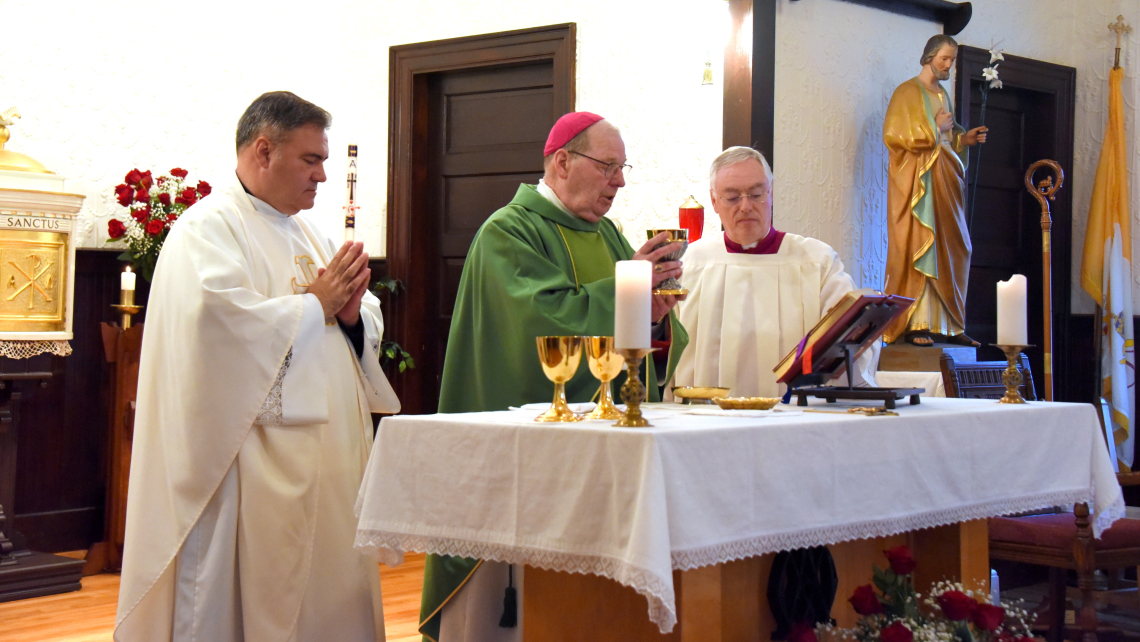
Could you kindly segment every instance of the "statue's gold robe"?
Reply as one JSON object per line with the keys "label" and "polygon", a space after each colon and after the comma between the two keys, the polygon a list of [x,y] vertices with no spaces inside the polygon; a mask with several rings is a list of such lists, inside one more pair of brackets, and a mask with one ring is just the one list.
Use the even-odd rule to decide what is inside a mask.
{"label": "statue's gold robe", "polygon": [[917,299],[908,313],[890,326],[884,336],[889,343],[908,332],[923,330],[949,336],[962,334],[965,324],[965,306],[971,247],[964,211],[967,149],[960,143],[964,130],[958,125],[941,137],[933,118],[941,106],[953,115],[953,109],[946,91],[940,87],[938,95],[928,92],[916,77],[900,85],[891,97],[884,124],[884,140],[889,152],[888,199],[888,256],[884,292]]}

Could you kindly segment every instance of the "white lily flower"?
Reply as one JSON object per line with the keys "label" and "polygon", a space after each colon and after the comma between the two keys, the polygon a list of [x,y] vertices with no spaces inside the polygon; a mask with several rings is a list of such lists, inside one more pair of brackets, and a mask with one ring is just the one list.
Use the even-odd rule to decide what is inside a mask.
{"label": "white lily flower", "polygon": [[999,89],[1003,86],[1001,80],[995,78],[995,79],[990,81],[989,87],[992,89]]}
{"label": "white lily flower", "polygon": [[999,49],[990,49],[989,52],[991,57],[990,62],[991,65],[998,61],[1004,61],[1003,51]]}
{"label": "white lily flower", "polygon": [[987,67],[982,70],[983,78],[988,81],[995,81],[998,77],[998,73],[995,67]]}

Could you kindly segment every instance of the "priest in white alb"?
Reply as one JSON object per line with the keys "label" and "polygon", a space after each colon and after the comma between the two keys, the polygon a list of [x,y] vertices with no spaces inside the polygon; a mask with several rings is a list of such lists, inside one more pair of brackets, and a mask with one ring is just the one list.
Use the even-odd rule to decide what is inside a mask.
{"label": "priest in white alb", "polygon": [[[681,321],[691,337],[677,367],[673,386],[716,386],[729,388],[731,396],[781,396],[784,391],[772,370],[782,357],[793,349],[822,316],[856,286],[832,247],[818,240],[776,230],[772,226],[772,171],[763,155],[748,147],[731,147],[715,158],[710,170],[710,198],[724,228],[723,234],[708,235],[690,245],[683,258],[685,269],[681,284],[691,293],[678,306]],[[863,354],[855,364],[855,385],[872,385],[879,349],[877,345]]]}
{"label": "priest in white alb", "polygon": [[114,639],[120,642],[208,640],[212,642],[371,641],[385,639],[377,565],[354,550],[354,503],[372,441],[371,412],[397,412],[400,406],[378,363],[378,347],[384,327],[376,299],[368,292],[368,257],[359,243],[335,244],[299,211],[312,208],[328,154],[329,113],[289,92],[272,92],[255,99],[237,124],[237,172],[226,185],[187,210],[171,231],[159,258],[151,291],[141,357],[122,578]]}

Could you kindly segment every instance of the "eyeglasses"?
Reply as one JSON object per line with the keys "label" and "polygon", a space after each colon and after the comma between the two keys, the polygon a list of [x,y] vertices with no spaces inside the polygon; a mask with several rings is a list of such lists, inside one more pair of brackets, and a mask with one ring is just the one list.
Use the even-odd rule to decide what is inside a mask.
{"label": "eyeglasses", "polygon": [[730,197],[724,197],[713,191],[716,195],[731,207],[735,207],[741,204],[745,197],[750,201],[753,206],[761,206],[770,192],[770,185],[766,185],[750,193],[746,194],[742,194]]}
{"label": "eyeglasses", "polygon": [[570,153],[581,156],[598,163],[604,165],[604,176],[608,179],[612,178],[615,172],[621,171],[624,177],[628,177],[633,169],[631,165],[615,163],[609,163],[575,151],[566,150]]}

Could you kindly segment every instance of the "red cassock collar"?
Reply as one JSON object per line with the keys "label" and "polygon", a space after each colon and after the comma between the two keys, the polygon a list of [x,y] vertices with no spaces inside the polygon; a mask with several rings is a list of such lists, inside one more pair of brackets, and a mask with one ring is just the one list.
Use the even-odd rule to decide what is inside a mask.
{"label": "red cassock collar", "polygon": [[738,253],[762,255],[776,254],[779,250],[783,239],[785,235],[783,231],[778,231],[773,228],[766,237],[755,246],[747,249],[729,239],[727,233],[724,233],[724,240],[726,248],[729,253]]}

